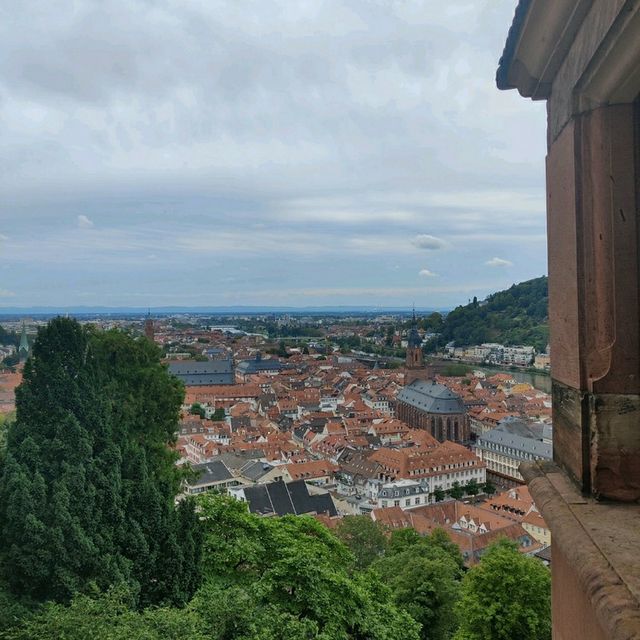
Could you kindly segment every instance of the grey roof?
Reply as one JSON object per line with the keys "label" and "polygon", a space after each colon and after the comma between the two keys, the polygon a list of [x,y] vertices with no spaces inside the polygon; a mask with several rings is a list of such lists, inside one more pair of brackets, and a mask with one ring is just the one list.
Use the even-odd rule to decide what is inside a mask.
{"label": "grey roof", "polygon": [[233,369],[233,362],[229,359],[218,359],[220,360],[198,361],[184,361],[170,362],[168,366],[169,372],[180,379],[186,386],[223,385],[229,385],[234,384],[235,380]]}
{"label": "grey roof", "polygon": [[254,449],[250,449],[241,453],[225,452],[216,457],[216,460],[222,460],[228,469],[240,470],[249,461],[263,456],[265,452]]}
{"label": "grey roof", "polygon": [[233,477],[226,465],[220,460],[216,460],[214,461],[200,464],[192,465],[192,469],[199,474],[196,480],[189,482],[190,486],[195,487],[213,484],[217,482],[221,482],[233,479]]}
{"label": "grey roof", "polygon": [[547,546],[542,549],[534,555],[544,561],[548,562],[550,564],[552,560],[551,550],[551,546]]}
{"label": "grey roof", "polygon": [[286,484],[281,481],[260,485],[245,487],[244,494],[251,512],[263,515],[281,515],[293,514],[297,515],[310,513],[325,514],[332,516],[337,515],[337,511],[331,497],[328,493],[324,494],[310,495],[304,480],[299,480]]}
{"label": "grey roof", "polygon": [[230,421],[232,430],[234,431],[241,428],[246,428],[251,426],[251,417],[248,415],[244,415],[242,416],[238,416],[232,417]]}
{"label": "grey roof", "polygon": [[416,494],[423,493],[423,488],[419,485],[412,486],[396,486],[388,487],[381,489],[379,494],[381,498],[403,497],[412,496]]}
{"label": "grey roof", "polygon": [[[408,347],[411,348],[420,347],[422,343],[422,340],[417,330],[415,323],[410,330],[408,336]],[[377,360],[376,363],[377,365]]]}
{"label": "grey roof", "polygon": [[427,413],[442,414],[461,414],[465,412],[464,404],[460,396],[450,390],[445,386],[433,381],[415,380],[409,385],[402,388],[397,396],[397,401],[406,403]]}
{"label": "grey roof", "polygon": [[244,477],[255,482],[275,467],[268,463],[255,460],[251,460],[241,467],[240,471],[243,477]]}
{"label": "grey roof", "polygon": [[552,445],[542,441],[542,437],[532,437],[523,429],[522,424],[532,433],[534,433],[527,428],[536,425],[527,425],[522,421],[513,421],[510,423],[503,421],[495,428],[482,435],[478,440],[476,446],[482,449],[493,449],[488,445],[493,445],[510,448],[514,452],[509,454],[512,459],[527,459],[524,454],[528,454],[539,459],[552,459]]}
{"label": "grey roof", "polygon": [[538,440],[547,439],[551,439],[552,429],[550,425],[539,422],[529,422],[521,418],[514,416],[508,416],[498,423],[497,428],[501,429],[506,432],[521,436],[527,438],[532,438]]}
{"label": "grey roof", "polygon": [[246,375],[268,371],[282,370],[285,366],[276,359],[262,359],[261,357],[257,357],[251,360],[246,360],[239,362],[236,368],[242,374]]}

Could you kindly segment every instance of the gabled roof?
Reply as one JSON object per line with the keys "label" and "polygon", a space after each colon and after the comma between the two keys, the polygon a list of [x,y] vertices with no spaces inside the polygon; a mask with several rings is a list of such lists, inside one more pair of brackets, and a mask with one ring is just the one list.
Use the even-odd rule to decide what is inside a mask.
{"label": "gabled roof", "polygon": [[551,459],[553,454],[552,445],[547,442],[543,442],[541,437],[535,437],[535,432],[531,431],[531,426],[520,420],[503,420],[496,428],[489,431],[478,438],[477,445],[480,448],[487,448],[487,445],[492,444],[508,447],[514,451],[512,457],[521,459],[525,459],[524,454],[530,454],[538,458]]}
{"label": "gabled roof", "polygon": [[298,515],[303,514],[325,514],[331,516],[337,516],[337,511],[329,493],[324,494],[310,495],[303,479],[286,484],[281,481],[260,485],[245,487],[244,494],[251,512],[263,515],[276,515],[280,516],[290,514]]}
{"label": "gabled roof", "polygon": [[214,461],[201,464],[192,465],[193,470],[199,474],[196,480],[188,483],[192,487],[196,487],[233,479],[233,477],[226,465],[220,460],[214,460]]}
{"label": "gabled roof", "polygon": [[255,482],[269,472],[274,467],[268,463],[257,460],[251,460],[241,467],[240,472],[242,476]]}
{"label": "gabled roof", "polygon": [[464,404],[459,395],[451,391],[445,386],[434,381],[415,380],[406,386],[397,394],[397,402],[404,402],[427,413],[444,414],[463,414],[465,410]]}
{"label": "gabled roof", "polygon": [[230,385],[234,383],[234,375],[231,359],[219,359],[221,360],[197,361],[182,361],[170,362],[168,366],[169,372],[180,379],[186,386]]}

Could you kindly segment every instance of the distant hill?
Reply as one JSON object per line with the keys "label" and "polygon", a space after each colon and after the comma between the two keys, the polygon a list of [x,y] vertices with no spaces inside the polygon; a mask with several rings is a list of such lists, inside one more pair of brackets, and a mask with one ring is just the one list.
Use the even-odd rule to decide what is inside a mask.
{"label": "distant hill", "polygon": [[[455,308],[443,320],[439,331],[446,342],[455,341],[457,347],[490,342],[495,342],[507,345],[533,345],[539,352],[543,351],[548,343],[548,278],[544,276],[513,285],[509,289],[489,295],[486,300],[481,302],[475,300],[470,304]],[[427,318],[425,322],[432,325]]]}

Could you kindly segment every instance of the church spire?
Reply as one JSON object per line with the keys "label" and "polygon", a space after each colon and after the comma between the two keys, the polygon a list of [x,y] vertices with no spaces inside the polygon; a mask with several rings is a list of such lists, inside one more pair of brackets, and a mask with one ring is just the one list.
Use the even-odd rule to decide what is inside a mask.
{"label": "church spire", "polygon": [[27,360],[29,353],[29,346],[26,329],[25,323],[23,321],[22,325],[22,329],[20,341],[18,351],[20,362],[23,362]]}

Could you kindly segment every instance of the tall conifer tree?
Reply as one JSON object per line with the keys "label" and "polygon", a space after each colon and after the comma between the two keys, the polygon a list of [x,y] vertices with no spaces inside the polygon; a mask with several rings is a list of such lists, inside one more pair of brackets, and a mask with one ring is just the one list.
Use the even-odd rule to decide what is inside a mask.
{"label": "tall conifer tree", "polygon": [[6,457],[0,485],[0,513],[4,543],[3,566],[8,584],[15,593],[41,600],[67,601],[75,594],[96,586],[102,589],[121,582],[128,583],[139,596],[139,605],[186,602],[197,588],[200,541],[195,513],[189,502],[177,509],[173,503],[181,478],[168,444],[174,439],[184,389],[160,364],[158,349],[146,340],[136,340],[118,331],[103,332],[83,327],[73,320],[57,318],[40,331],[17,393],[17,417],[8,434]]}

